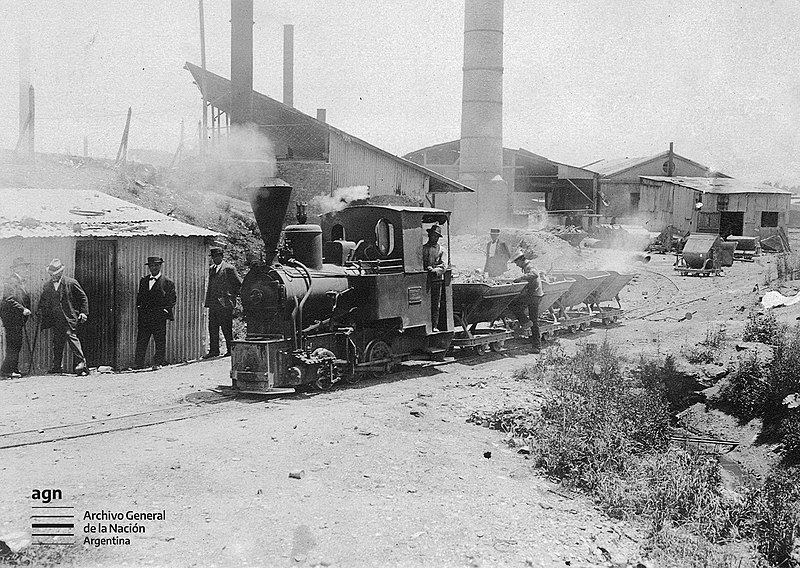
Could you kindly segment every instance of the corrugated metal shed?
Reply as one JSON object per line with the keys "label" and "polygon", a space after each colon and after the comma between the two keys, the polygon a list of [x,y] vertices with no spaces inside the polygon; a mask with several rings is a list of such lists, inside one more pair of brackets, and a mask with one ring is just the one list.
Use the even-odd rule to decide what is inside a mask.
{"label": "corrugated metal shed", "polygon": [[56,237],[60,236],[113,237],[166,235],[186,237],[193,236],[214,237],[217,233],[187,224],[162,214],[97,191],[66,189],[48,189],[0,188],[0,238],[19,237]]}
{"label": "corrugated metal shed", "polygon": [[[90,297],[89,320],[79,331],[86,355],[92,365],[104,364],[119,368],[131,367],[134,358],[137,315],[135,305],[138,280],[148,272],[145,263],[148,256],[164,257],[163,273],[176,283],[178,301],[175,310],[175,321],[167,324],[167,356],[170,363],[197,359],[205,351],[207,316],[203,308],[210,242],[218,233],[184,223],[156,212],[95,191],[77,190],[0,189],[0,278],[4,278],[12,257],[23,256],[31,263],[25,275],[35,311],[44,283],[49,279],[45,268],[53,258],[60,258],[66,266],[66,274],[77,277]],[[26,371],[30,365],[30,349],[36,336],[34,363],[36,371],[41,372],[50,367],[50,331],[36,332],[38,320],[35,316],[26,325],[29,346],[23,346],[21,367]],[[151,345],[148,360],[153,355]]]}
{"label": "corrugated metal shed", "polygon": [[666,182],[688,188],[705,193],[716,194],[730,194],[751,193],[785,195],[793,195],[790,191],[774,187],[764,184],[755,184],[731,178],[710,178],[688,177],[646,176],[641,176],[641,178],[660,182]]}

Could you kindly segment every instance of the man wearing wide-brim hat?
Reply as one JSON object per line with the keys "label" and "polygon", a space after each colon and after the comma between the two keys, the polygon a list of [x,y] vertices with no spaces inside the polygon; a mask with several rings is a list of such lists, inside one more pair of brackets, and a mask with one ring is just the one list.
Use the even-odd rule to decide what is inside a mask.
{"label": "man wearing wide-brim hat", "polygon": [[430,289],[431,299],[431,327],[434,332],[439,331],[439,323],[441,296],[444,276],[446,268],[443,258],[441,247],[438,243],[439,239],[443,236],[441,227],[436,223],[427,229],[428,237],[428,241],[424,244],[422,249],[423,255],[423,269],[428,272],[428,284]]}
{"label": "man wearing wide-brim hat", "polygon": [[31,312],[31,299],[26,287],[23,275],[29,264],[23,257],[17,257],[12,262],[9,275],[2,287],[2,300],[0,300],[0,318],[5,329],[6,351],[0,371],[0,378],[17,378],[22,376],[19,369],[19,356],[22,346],[24,325]]}
{"label": "man wearing wide-brim hat", "polygon": [[73,355],[74,371],[79,375],[89,375],[81,344],[76,332],[78,325],[87,322],[89,313],[88,298],[81,286],[75,279],[65,275],[65,265],[57,258],[52,260],[47,269],[50,279],[44,286],[40,301],[41,329],[52,329],[52,364],[49,373],[63,373],[62,364],[65,343],[69,345]]}
{"label": "man wearing wide-brim hat", "polygon": [[204,305],[209,309],[209,351],[203,358],[215,357],[220,355],[219,335],[221,328],[226,344],[226,357],[231,354],[233,335],[232,329],[233,313],[237,296],[241,287],[242,281],[233,265],[223,260],[224,252],[221,247],[211,247],[210,255],[212,263],[209,269],[208,286]]}
{"label": "man wearing wide-brim hat", "polygon": [[146,352],[152,336],[155,346],[155,351],[153,361],[153,368],[157,368],[166,364],[166,321],[174,321],[174,308],[177,300],[175,283],[162,274],[163,258],[155,256],[149,256],[146,264],[149,269],[149,274],[141,278],[137,294],[137,301],[138,323],[135,359],[135,368],[139,369],[143,368]]}
{"label": "man wearing wide-brim hat", "polygon": [[[528,283],[521,293],[513,300],[509,306],[517,318],[522,329],[530,329],[531,351],[539,354],[541,346],[541,336],[538,323],[539,305],[544,294],[542,283],[544,276],[540,273],[532,260],[527,259],[525,253],[520,251],[509,260],[522,270],[522,276],[515,280],[519,282],[524,281]],[[524,313],[527,307],[528,314]]]}

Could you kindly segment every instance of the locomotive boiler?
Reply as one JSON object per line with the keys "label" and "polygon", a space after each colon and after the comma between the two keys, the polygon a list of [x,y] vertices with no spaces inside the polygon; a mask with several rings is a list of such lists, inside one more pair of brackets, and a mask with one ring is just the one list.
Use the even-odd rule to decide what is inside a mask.
{"label": "locomotive boiler", "polygon": [[[274,179],[249,189],[251,205],[265,245],[266,261],[252,267],[242,282],[241,295],[247,332],[244,340],[233,341],[231,377],[235,390],[257,393],[283,392],[307,385],[322,389],[342,380],[354,382],[366,374],[385,372],[407,357],[442,359],[454,335],[450,267],[441,281],[433,281],[422,265],[422,248],[428,227],[435,223],[449,230],[449,212],[432,208],[367,205],[352,206],[321,216],[321,225],[308,224],[299,205],[298,223],[282,228],[293,188],[282,180]],[[442,286],[438,322],[431,322],[431,286]]]}

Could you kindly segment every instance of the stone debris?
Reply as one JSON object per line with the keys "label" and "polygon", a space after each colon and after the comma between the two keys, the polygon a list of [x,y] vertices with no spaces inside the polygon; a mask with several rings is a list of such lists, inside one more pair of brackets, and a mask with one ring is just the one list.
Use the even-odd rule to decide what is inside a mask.
{"label": "stone debris", "polygon": [[294,470],[289,472],[289,478],[298,479],[302,479],[305,475],[305,471],[301,469],[299,470]]}

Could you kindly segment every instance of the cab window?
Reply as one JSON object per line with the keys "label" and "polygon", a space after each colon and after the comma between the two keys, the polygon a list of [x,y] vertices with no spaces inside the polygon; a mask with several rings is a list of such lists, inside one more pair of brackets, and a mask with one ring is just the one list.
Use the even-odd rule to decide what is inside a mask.
{"label": "cab window", "polygon": [[375,234],[377,247],[381,255],[386,256],[390,255],[394,250],[394,231],[393,224],[384,218],[380,218],[376,224],[375,229]]}

